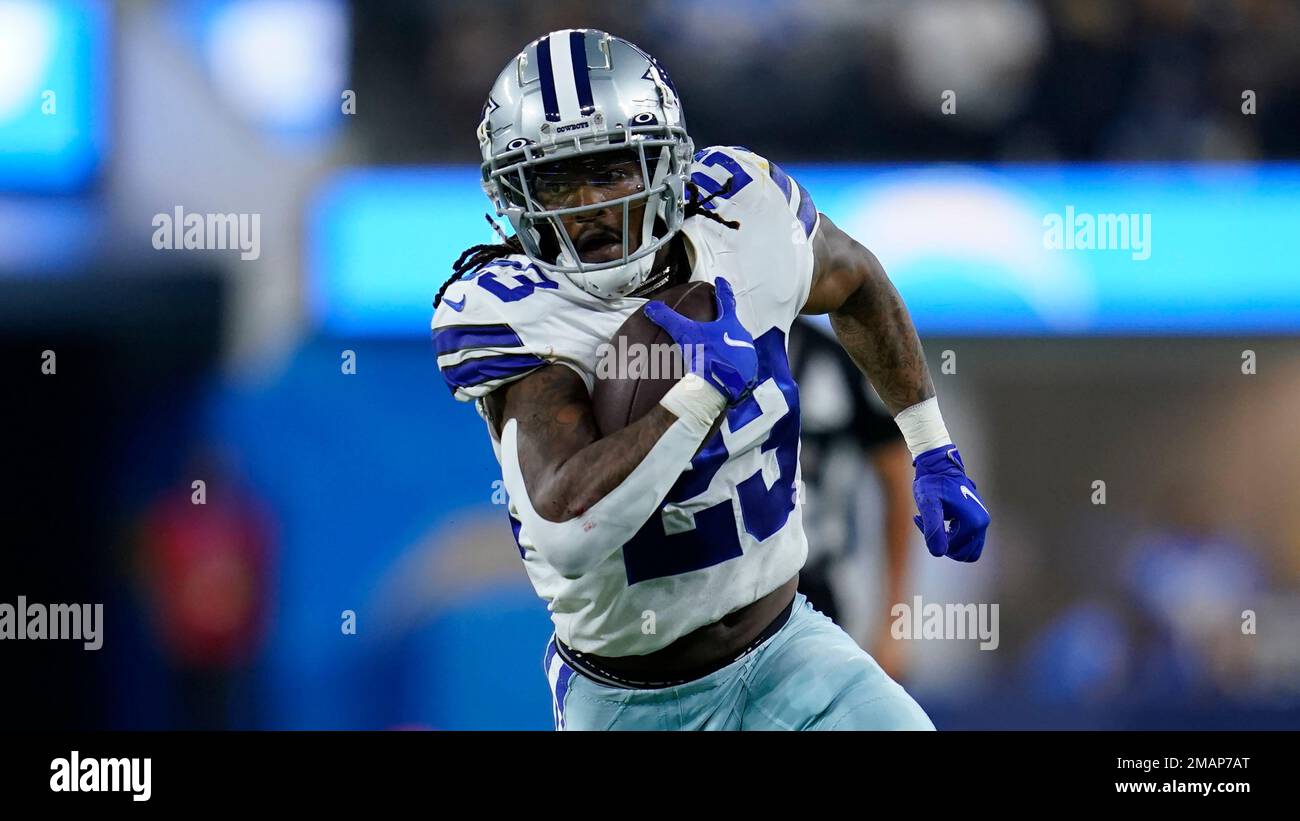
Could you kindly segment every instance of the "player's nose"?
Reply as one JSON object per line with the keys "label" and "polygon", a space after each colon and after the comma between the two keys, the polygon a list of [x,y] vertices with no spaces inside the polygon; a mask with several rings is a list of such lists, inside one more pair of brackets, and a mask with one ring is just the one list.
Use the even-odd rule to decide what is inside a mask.
{"label": "player's nose", "polygon": [[581,185],[577,187],[575,205],[582,206],[596,205],[608,199],[605,193],[600,186],[592,185]]}

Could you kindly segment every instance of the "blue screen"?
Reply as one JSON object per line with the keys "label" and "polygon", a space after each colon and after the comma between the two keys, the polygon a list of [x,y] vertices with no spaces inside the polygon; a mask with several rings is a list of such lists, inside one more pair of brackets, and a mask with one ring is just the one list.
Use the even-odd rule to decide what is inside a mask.
{"label": "blue screen", "polygon": [[[1300,331],[1300,267],[1289,240],[1300,233],[1300,165],[1015,166],[1011,167],[828,165],[784,168],[808,190],[820,210],[875,253],[904,297],[921,333],[964,335],[1073,335],[1285,333]],[[325,329],[343,334],[420,335],[428,333],[432,298],[460,251],[471,244],[495,241],[483,216],[489,207],[473,167],[345,171],[322,188],[308,223],[308,271],[313,315]]]}
{"label": "blue screen", "polygon": [[0,4],[0,190],[45,193],[58,193],[79,190],[94,180],[105,148],[108,77],[108,14],[106,4],[89,0],[49,0],[42,2]]}

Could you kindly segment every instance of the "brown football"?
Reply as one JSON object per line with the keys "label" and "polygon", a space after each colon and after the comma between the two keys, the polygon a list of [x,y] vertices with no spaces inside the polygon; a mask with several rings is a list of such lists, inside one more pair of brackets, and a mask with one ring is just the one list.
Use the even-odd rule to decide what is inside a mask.
{"label": "brown football", "polygon": [[[646,317],[642,307],[629,317],[610,340],[611,347],[606,353],[614,359],[598,369],[592,396],[595,419],[602,437],[626,427],[652,409],[685,372],[680,350],[665,331]],[[710,321],[716,318],[713,285],[705,282],[689,282],[659,291],[653,297],[684,316],[697,321]],[[644,353],[643,361],[651,372],[638,377],[629,375],[631,358]],[[672,367],[663,367],[669,361]]]}

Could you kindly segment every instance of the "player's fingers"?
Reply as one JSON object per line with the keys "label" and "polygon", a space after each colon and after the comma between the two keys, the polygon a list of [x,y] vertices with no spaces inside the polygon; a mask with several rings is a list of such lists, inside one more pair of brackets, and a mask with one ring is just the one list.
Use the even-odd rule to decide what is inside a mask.
{"label": "player's fingers", "polygon": [[975,541],[979,534],[967,523],[957,521],[947,534],[948,552],[949,557],[959,561],[971,561],[968,556],[975,546]]}
{"label": "player's fingers", "polygon": [[945,555],[948,551],[948,543],[942,505],[938,499],[929,498],[918,501],[918,508],[920,513],[918,525],[921,529],[928,549],[933,556],[938,557]]}
{"label": "player's fingers", "polygon": [[968,483],[944,484],[940,497],[957,523],[949,535],[951,543],[958,528],[965,534],[972,535],[976,532],[981,532],[989,526],[990,518],[987,508],[974,490],[973,483]]}
{"label": "player's fingers", "polygon": [[733,289],[728,281],[721,276],[715,279],[715,299],[717,311],[717,319],[721,320],[734,315],[736,302]]}
{"label": "player's fingers", "polygon": [[956,560],[966,562],[974,562],[980,557],[985,541],[985,534],[983,530],[977,531],[968,529],[963,535],[959,545],[955,540],[950,538],[950,557]]}
{"label": "player's fingers", "polygon": [[955,520],[952,529],[948,532],[949,556],[957,560],[971,562],[975,561],[982,550],[986,532],[990,519],[984,508],[973,504],[963,505],[953,505]]}
{"label": "player's fingers", "polygon": [[676,340],[683,329],[688,320],[661,301],[648,302],[644,309],[645,316],[665,330]]}

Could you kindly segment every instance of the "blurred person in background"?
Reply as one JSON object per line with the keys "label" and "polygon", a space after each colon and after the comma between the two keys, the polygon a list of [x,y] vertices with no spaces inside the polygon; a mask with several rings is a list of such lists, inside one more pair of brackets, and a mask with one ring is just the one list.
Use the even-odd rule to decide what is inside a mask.
{"label": "blurred person in background", "polygon": [[265,506],[230,472],[209,457],[199,457],[188,474],[205,483],[199,488],[184,483],[158,497],[141,515],[138,525],[138,575],[153,623],[174,677],[178,701],[175,727],[187,729],[223,729],[252,726],[254,719],[248,673],[263,644],[271,590],[272,526]]}
{"label": "blurred person in background", "polygon": [[1120,570],[1131,597],[1144,642],[1134,684],[1138,693],[1154,698],[1194,700],[1245,693],[1251,689],[1255,667],[1252,656],[1261,646],[1253,637],[1253,628],[1243,629],[1245,613],[1261,606],[1268,586],[1258,554],[1251,546],[1204,521],[1198,512],[1189,510],[1154,529],[1134,535]]}
{"label": "blurred person in background", "polygon": [[[800,573],[799,589],[817,609],[842,626],[847,623],[839,592],[847,589],[870,602],[872,633],[863,644],[892,678],[901,677],[905,666],[904,643],[891,637],[888,614],[893,604],[905,600],[912,532],[912,460],[902,434],[877,395],[837,343],[806,319],[793,323],[787,350],[792,372],[800,386],[804,521],[809,543],[808,559]],[[863,541],[877,541],[859,528],[858,504],[864,491],[864,462],[869,463],[878,480],[885,507],[878,536],[884,549],[884,579],[878,596],[865,590],[866,580],[851,572],[846,579],[845,562]]]}
{"label": "blurred person in background", "polygon": [[[557,29],[578,22],[599,28],[614,26],[675,69],[700,134],[722,135],[738,120],[764,135],[764,149],[787,160],[1204,160],[1294,157],[1300,153],[1300,5],[1288,0],[1239,0],[1232,2],[1081,0],[924,0],[866,3],[837,0],[798,4],[743,0],[707,3],[673,0],[627,8],[571,2],[424,3],[405,0],[380,15],[355,13],[360,93],[383,112],[364,127],[369,150],[385,161],[441,161],[472,158],[455,119],[437,114],[478,104],[479,90],[497,69],[487,57],[498,40],[526,41],[532,31]],[[1257,97],[1257,113],[1243,117],[1242,93],[1249,88]],[[956,117],[940,110],[941,93],[955,91]],[[412,74],[422,79],[418,86],[393,79]],[[820,79],[811,86],[799,79],[814,74]],[[763,95],[735,92],[761,86]]]}

